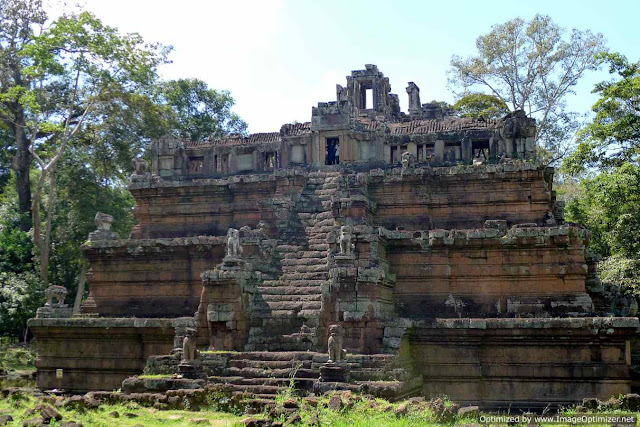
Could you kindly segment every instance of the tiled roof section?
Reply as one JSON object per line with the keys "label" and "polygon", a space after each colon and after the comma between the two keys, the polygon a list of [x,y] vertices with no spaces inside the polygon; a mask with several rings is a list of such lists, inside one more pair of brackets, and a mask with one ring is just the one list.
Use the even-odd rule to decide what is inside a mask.
{"label": "tiled roof section", "polygon": [[281,133],[285,136],[297,136],[307,134],[311,132],[311,122],[306,122],[304,123],[294,123],[284,124],[281,129]]}
{"label": "tiled roof section", "polygon": [[264,143],[281,142],[280,132],[270,132],[268,133],[259,133],[251,134],[248,139],[248,144]]}
{"label": "tiled roof section", "polygon": [[270,132],[268,133],[259,133],[251,134],[247,137],[239,135],[233,135],[218,139],[214,139],[199,141],[191,141],[185,142],[185,148],[200,148],[223,145],[227,146],[232,145],[245,145],[265,143],[276,143],[281,141],[280,132]]}
{"label": "tiled roof section", "polygon": [[475,130],[494,129],[501,126],[503,120],[497,119],[486,119],[482,118],[478,119],[464,118],[449,118],[442,120],[417,120],[408,122],[392,123],[388,124],[391,134],[424,134],[440,132],[467,130]]}
{"label": "tiled roof section", "polygon": [[377,131],[384,127],[385,123],[377,121],[368,119],[360,119],[359,122],[362,127],[367,131]]}

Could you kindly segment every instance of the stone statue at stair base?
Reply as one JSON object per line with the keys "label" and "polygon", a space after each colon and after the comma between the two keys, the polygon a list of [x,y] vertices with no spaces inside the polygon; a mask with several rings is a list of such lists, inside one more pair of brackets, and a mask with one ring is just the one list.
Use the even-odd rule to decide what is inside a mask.
{"label": "stone statue at stair base", "polygon": [[330,325],[329,330],[328,347],[329,359],[327,363],[338,363],[344,360],[346,356],[346,351],[343,347],[344,334],[343,329],[340,325]]}
{"label": "stone statue at stair base", "polygon": [[197,360],[199,355],[196,345],[196,336],[197,332],[196,329],[190,328],[185,329],[185,335],[183,340],[182,353],[182,358],[181,362],[178,366],[178,374],[182,375],[183,378],[194,379],[206,379],[206,375],[199,361]]}
{"label": "stone statue at stair base", "polygon": [[341,325],[329,325],[328,351],[329,355],[328,362],[320,367],[320,376],[319,380],[322,382],[349,382],[349,371],[348,366],[345,362],[346,356],[346,351],[343,347],[344,335],[344,329]]}

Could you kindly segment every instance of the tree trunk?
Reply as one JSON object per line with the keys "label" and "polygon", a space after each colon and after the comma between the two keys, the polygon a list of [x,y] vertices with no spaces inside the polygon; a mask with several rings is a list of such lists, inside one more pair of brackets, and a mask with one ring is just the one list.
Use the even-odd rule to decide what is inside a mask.
{"label": "tree trunk", "polygon": [[[46,209],[46,225],[44,233],[41,237],[40,254],[40,277],[45,286],[49,286],[48,273],[48,269],[49,265],[51,244],[50,245],[52,224],[56,200],[56,189],[55,184],[57,168],[57,165],[53,165],[48,175],[49,183],[49,191]],[[40,223],[38,229],[42,231],[42,222],[39,217]]]}
{"label": "tree trunk", "polygon": [[17,152],[13,162],[13,168],[16,173],[18,200],[18,205],[20,217],[20,230],[25,232],[29,231],[32,225],[32,212],[31,214],[32,201],[30,179],[30,169],[32,161],[32,156],[29,150],[30,141],[25,132],[24,114],[21,110],[17,117],[17,122],[13,127],[15,137],[17,146]]}
{"label": "tree trunk", "polygon": [[73,311],[73,315],[79,314],[81,307],[82,299],[84,294],[86,278],[88,266],[88,262],[85,258],[82,265],[80,274],[80,278],[78,287],[74,303]]}

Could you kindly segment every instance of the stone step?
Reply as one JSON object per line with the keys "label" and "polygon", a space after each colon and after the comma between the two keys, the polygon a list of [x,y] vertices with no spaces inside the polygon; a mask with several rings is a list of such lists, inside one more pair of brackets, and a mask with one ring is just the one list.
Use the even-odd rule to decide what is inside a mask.
{"label": "stone step", "polygon": [[327,264],[328,263],[324,262],[320,264],[316,263],[312,264],[289,264],[291,263],[284,264],[282,268],[283,272],[300,273],[327,272]]}
{"label": "stone step", "polygon": [[331,211],[326,211],[328,212],[323,212],[317,213],[316,218],[319,220],[330,219],[334,219],[333,212]]}
{"label": "stone step", "polygon": [[302,250],[302,246],[298,245],[282,244],[284,245],[277,245],[275,249],[280,252],[297,252]]}
{"label": "stone step", "polygon": [[325,259],[326,260],[322,261],[323,258],[318,257],[302,258],[304,257],[292,258],[285,258],[281,260],[281,266],[295,266],[312,265],[316,266],[319,265],[325,267],[325,269],[327,265],[326,256],[325,254]]}
{"label": "stone step", "polygon": [[[284,284],[288,287],[301,288],[307,288],[309,284],[309,280],[300,280],[292,279],[285,277],[280,280]],[[328,285],[328,274],[321,280],[314,280],[314,282],[322,282],[317,286],[319,290],[319,294],[322,290],[322,286]],[[301,289],[300,293],[306,294],[307,292],[306,290],[302,291]]]}
{"label": "stone step", "polygon": [[[287,335],[269,334],[268,332],[272,328],[266,328],[260,332],[258,328],[254,328],[253,333],[248,337],[247,344],[261,345],[263,346],[270,345],[274,349],[282,350],[283,348],[287,348],[289,350],[310,350],[315,337],[310,334],[291,334]],[[282,325],[277,330],[283,330]],[[293,325],[291,329],[296,328]],[[316,369],[320,369],[317,366]]]}
{"label": "stone step", "polygon": [[321,301],[322,295],[320,294],[307,294],[299,292],[295,294],[264,294],[261,296],[262,300],[266,302],[271,306],[271,303],[278,302],[298,301],[305,302],[316,302]]}
{"label": "stone step", "polygon": [[236,392],[251,393],[255,394],[276,395],[286,389],[286,387],[278,386],[252,385],[244,385],[230,384],[230,387]]}
{"label": "stone step", "polygon": [[278,309],[274,308],[266,309],[257,309],[252,310],[252,316],[258,319],[272,319],[270,318],[289,319],[293,320],[297,318],[302,319],[310,319],[319,318],[322,314],[321,310],[306,309],[302,310]]}
{"label": "stone step", "polygon": [[294,311],[298,312],[304,310],[321,310],[322,306],[321,297],[319,294],[316,299],[317,300],[303,301],[299,298],[293,301],[276,299],[272,300],[263,300],[259,302],[254,301],[250,308],[250,312],[273,311]]}
{"label": "stone step", "polygon": [[[266,297],[270,295],[278,295],[282,296],[289,295],[322,295],[322,290],[321,286],[292,286],[289,284],[283,285],[278,281],[272,281],[280,284],[265,286],[261,286],[257,288],[258,293]],[[324,283],[324,281],[316,281],[319,282]],[[308,284],[308,281],[303,283]]]}
{"label": "stone step", "polygon": [[315,259],[324,258],[328,255],[328,251],[300,251],[296,252],[292,252],[286,253],[284,259],[300,259],[311,258]]}
{"label": "stone step", "polygon": [[238,359],[229,361],[229,366],[237,368],[276,369],[305,369],[312,370],[312,360],[259,360]]}
{"label": "stone step", "polygon": [[[279,343],[262,343],[250,342],[245,345],[245,349],[255,351],[279,351],[283,349],[283,344]],[[286,346],[287,350],[292,351],[294,350],[299,351],[310,351],[313,346],[311,342],[307,343],[287,343]]]}
{"label": "stone step", "polygon": [[[232,385],[255,386],[273,386],[287,388],[291,382],[291,377],[279,378],[266,377],[248,378],[239,376],[235,377],[219,376],[211,376],[207,378],[209,382],[218,383],[223,383]],[[294,379],[294,384],[299,387],[309,388],[319,377],[311,378],[301,378],[296,375]]]}
{"label": "stone step", "polygon": [[269,352],[254,351],[252,352],[241,352],[229,353],[229,360],[243,360],[266,361],[276,361],[280,360],[289,361],[312,361],[319,358],[328,357],[324,353],[316,352],[285,351]]}

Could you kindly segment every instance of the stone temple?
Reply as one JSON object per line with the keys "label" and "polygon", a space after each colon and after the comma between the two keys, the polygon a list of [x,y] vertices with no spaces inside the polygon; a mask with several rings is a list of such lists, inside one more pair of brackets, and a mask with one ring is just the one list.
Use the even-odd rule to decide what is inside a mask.
{"label": "stone temple", "polygon": [[[500,119],[460,118],[438,104],[421,104],[419,87],[408,83],[409,111],[401,113],[397,96],[375,64],[348,75],[346,86],[337,85],[337,100],[313,107],[310,122],[286,124],[277,131],[198,142],[164,138],[151,142],[151,164],[137,159],[129,188],[135,199],[136,226],[126,241],[109,230],[113,218],[99,213],[96,230],[82,248],[91,268],[88,275],[90,294],[79,310],[45,306],[29,324],[39,346],[37,386],[75,391],[151,388],[132,377],[143,373],[178,373],[185,333],[200,351],[200,366],[208,383],[229,383],[236,390],[268,398],[286,386],[293,372],[300,392],[350,389],[391,398],[448,395],[453,401],[487,407],[541,407],[630,392],[635,387],[631,369],[638,318],[612,315],[608,298],[595,273],[596,260],[588,251],[589,232],[578,225],[565,223],[553,187],[554,169],[536,162],[535,121],[518,110]],[[328,338],[333,360],[329,365]]]}

